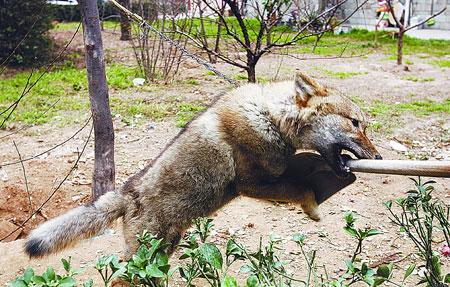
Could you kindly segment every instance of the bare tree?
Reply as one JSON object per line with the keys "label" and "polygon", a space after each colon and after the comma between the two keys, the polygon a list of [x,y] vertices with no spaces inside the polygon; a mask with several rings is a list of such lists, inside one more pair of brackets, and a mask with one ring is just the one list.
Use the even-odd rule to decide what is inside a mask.
{"label": "bare tree", "polygon": [[[126,41],[131,40],[131,25],[130,20],[127,15],[125,15],[121,13],[120,15],[120,19],[121,35],[120,40]],[[119,3],[123,6],[128,9],[130,9],[130,0],[119,0]]]}
{"label": "bare tree", "polygon": [[[417,27],[422,25],[431,19],[436,17],[445,11],[446,7],[434,14],[428,17],[424,20],[414,25],[409,26],[409,22],[408,24],[405,20],[406,17],[402,17],[402,15],[396,15],[395,10],[393,6],[392,0],[386,0],[389,8],[389,13],[391,13],[398,29],[397,38],[397,65],[402,65],[403,61],[403,55],[404,37],[405,33],[410,30]],[[406,7],[405,11],[408,12],[408,7]]]}
{"label": "bare tree", "polygon": [[84,37],[85,52],[85,56],[88,79],[89,93],[94,128],[95,144],[95,158],[92,189],[92,198],[94,200],[104,193],[115,189],[114,139],[114,132],[111,114],[109,104],[109,98],[105,70],[104,54],[101,34],[99,14],[96,0],[79,0],[79,6],[81,11]]}
{"label": "bare tree", "polygon": [[[138,64],[147,81],[152,81],[161,80],[167,83],[173,80],[178,73],[180,65],[182,61],[182,52],[179,48],[168,43],[158,35],[149,30],[144,26],[137,26],[136,36],[132,40],[133,50]],[[177,2],[173,3],[169,1],[157,0],[152,0],[148,2],[138,2],[140,13],[144,19],[146,18],[149,23],[168,37],[183,47],[186,45],[187,39],[175,31],[180,31],[187,34],[191,33],[192,23],[193,19],[186,17],[179,19],[182,10],[177,6]],[[156,16],[154,11],[157,11]]]}
{"label": "bare tree", "polygon": [[[228,42],[224,42],[225,36],[222,42],[223,49],[216,47],[213,49],[211,45],[205,43],[204,37],[198,35],[184,34],[191,40],[194,45],[210,54],[227,63],[240,68],[246,71],[249,82],[256,82],[256,66],[261,57],[266,54],[277,48],[293,45],[307,37],[318,35],[330,30],[327,25],[321,25],[317,30],[312,30],[312,25],[318,21],[322,23],[329,23],[328,19],[338,7],[339,7],[348,0],[342,0],[336,5],[318,14],[312,19],[305,23],[295,31],[291,26],[286,25],[278,25],[287,17],[292,13],[291,7],[293,2],[292,0],[268,0],[260,1],[256,0],[246,1],[246,6],[240,5],[241,1],[229,0],[202,0],[205,6],[212,12],[214,17],[211,21],[215,21],[216,25],[220,25],[227,37]],[[368,0],[364,0],[361,4],[356,6],[355,10],[345,19],[341,23],[347,19]],[[229,11],[234,18],[230,18],[226,17],[224,11]],[[273,31],[278,24],[276,33]],[[245,11],[249,15],[244,14]]]}

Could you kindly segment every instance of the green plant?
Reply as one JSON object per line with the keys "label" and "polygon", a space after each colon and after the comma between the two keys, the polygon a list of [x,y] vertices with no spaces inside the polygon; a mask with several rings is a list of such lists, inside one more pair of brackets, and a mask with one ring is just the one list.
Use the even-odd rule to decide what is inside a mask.
{"label": "green plant", "polygon": [[48,6],[45,0],[25,0],[21,1],[9,0],[3,0],[0,6],[0,63],[3,65],[4,60],[6,65],[15,66],[39,66],[47,62],[51,56],[52,44],[47,32],[51,29],[51,14]]}
{"label": "green plant", "polygon": [[[48,267],[44,273],[40,275],[36,275],[32,268],[27,268],[22,276],[20,276],[13,281],[7,286],[14,287],[35,287],[39,286],[52,287],[72,287],[77,286],[77,282],[74,278],[74,276],[82,272],[82,269],[72,269],[69,256],[69,260],[61,259],[64,269],[66,273],[62,275],[57,274],[53,268],[54,267]],[[87,281],[84,286],[92,286]]]}
{"label": "green plant", "polygon": [[435,251],[435,247],[433,243],[433,238],[437,232],[441,233],[444,237],[447,246],[450,246],[450,226],[449,222],[450,206],[438,200],[434,199],[431,194],[434,189],[433,185],[434,181],[423,182],[420,178],[417,180],[413,179],[416,189],[407,192],[407,197],[395,200],[395,205],[400,208],[400,212],[396,212],[393,207],[393,202],[388,200],[385,204],[391,215],[390,220],[399,227],[401,232],[405,234],[415,245],[424,262],[425,276],[419,283],[427,283],[428,286],[437,287],[445,287],[446,283],[450,283],[450,274],[442,274],[442,265],[439,252]]}
{"label": "green plant", "polygon": [[[364,258],[360,258],[367,238],[381,234],[377,229],[357,227],[355,214],[349,211],[344,214],[345,225],[343,229],[352,238],[356,240],[356,247],[349,260],[345,261],[346,269],[334,279],[329,278],[325,267],[319,268],[316,261],[318,254],[317,250],[308,250],[306,234],[296,233],[292,239],[299,248],[307,267],[307,275],[303,278],[297,278],[286,270],[289,262],[281,259],[278,254],[281,249],[281,238],[275,235],[270,236],[267,245],[260,239],[258,247],[254,252],[231,237],[227,242],[224,254],[217,245],[208,240],[214,226],[211,219],[201,218],[194,220],[192,230],[187,233],[180,245],[182,249],[181,262],[179,266],[171,268],[167,251],[169,247],[163,240],[145,231],[136,238],[140,246],[135,254],[126,262],[120,263],[115,255],[100,257],[94,267],[101,275],[104,286],[109,286],[113,279],[120,278],[134,286],[166,287],[177,270],[187,287],[197,286],[202,279],[203,286],[220,287],[238,287],[237,279],[231,274],[230,267],[238,261],[241,265],[238,272],[244,277],[245,287],[284,287],[297,286],[320,287],[379,286],[383,284],[400,287],[412,286],[405,282],[417,268],[425,269],[425,277],[419,281],[433,287],[445,287],[450,281],[450,274],[443,274],[442,263],[437,247],[433,240],[437,234],[442,235],[446,243],[441,251],[444,256],[449,256],[449,221],[450,207],[432,197],[432,181],[422,183],[420,179],[415,182],[416,189],[408,192],[407,197],[395,200],[395,208],[392,201],[385,203],[390,213],[392,222],[400,227],[400,231],[413,241],[424,263],[417,266],[413,263],[406,266],[401,276],[401,282],[394,281],[394,273],[399,272],[392,263],[382,264],[375,268],[370,267]],[[70,261],[62,260],[66,274],[57,276],[50,266],[42,276],[36,276],[31,268],[27,269],[24,274],[8,285],[13,286],[76,286],[76,280],[72,277],[81,271],[70,268]],[[88,280],[82,286],[93,286],[93,280]]]}

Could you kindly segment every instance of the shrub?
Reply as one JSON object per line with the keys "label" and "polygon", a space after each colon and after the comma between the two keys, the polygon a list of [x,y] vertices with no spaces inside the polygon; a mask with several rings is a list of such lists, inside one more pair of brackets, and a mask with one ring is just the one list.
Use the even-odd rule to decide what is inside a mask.
{"label": "shrub", "polygon": [[13,0],[0,0],[0,64],[9,59],[5,64],[12,66],[34,66],[41,65],[49,59],[52,47],[52,43],[47,33],[52,26],[49,7],[44,0],[23,0],[19,1]]}

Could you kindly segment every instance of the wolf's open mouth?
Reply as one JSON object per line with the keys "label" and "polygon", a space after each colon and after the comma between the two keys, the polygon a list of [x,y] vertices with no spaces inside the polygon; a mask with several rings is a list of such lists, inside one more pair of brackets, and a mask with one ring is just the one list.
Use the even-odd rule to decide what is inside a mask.
{"label": "wolf's open mouth", "polygon": [[347,160],[351,157],[347,154],[343,154],[344,149],[345,150],[350,152],[357,157],[358,157],[356,153],[355,152],[348,149],[345,149],[341,147],[339,147],[335,149],[334,157],[332,166],[337,175],[341,177],[345,177],[350,173],[350,169],[346,164]]}

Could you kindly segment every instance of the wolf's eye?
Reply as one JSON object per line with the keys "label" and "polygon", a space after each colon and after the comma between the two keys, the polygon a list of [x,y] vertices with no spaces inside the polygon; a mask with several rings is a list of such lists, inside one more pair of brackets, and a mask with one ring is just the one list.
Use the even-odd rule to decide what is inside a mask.
{"label": "wolf's eye", "polygon": [[356,119],[351,119],[352,123],[354,127],[359,128],[359,121]]}

